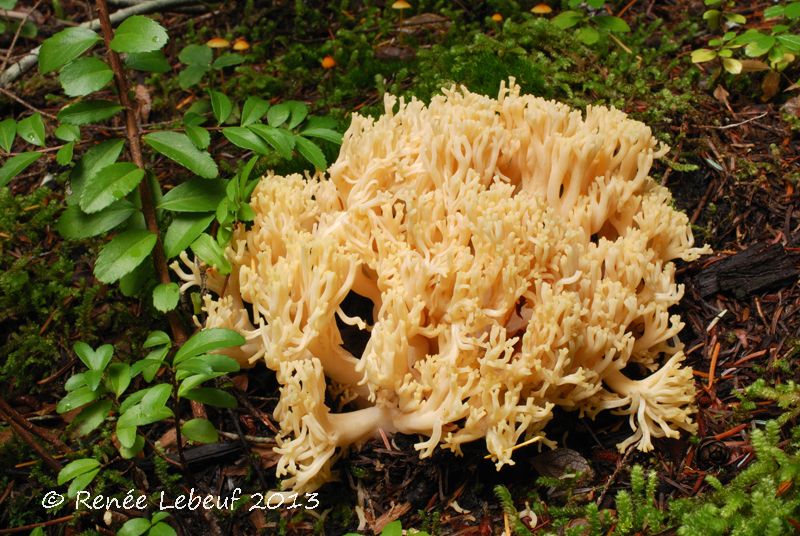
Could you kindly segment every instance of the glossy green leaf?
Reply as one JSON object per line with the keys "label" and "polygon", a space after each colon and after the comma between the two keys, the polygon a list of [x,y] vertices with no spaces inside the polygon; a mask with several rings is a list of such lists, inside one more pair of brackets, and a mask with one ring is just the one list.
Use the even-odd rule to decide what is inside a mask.
{"label": "glossy green leaf", "polygon": [[268,125],[258,124],[252,124],[247,127],[274,148],[283,158],[290,159],[292,155],[292,151],[294,147],[295,137],[290,133],[284,129],[276,128]]}
{"label": "glossy green leaf", "polygon": [[154,522],[147,536],[176,536],[177,534],[175,530],[169,525],[163,522],[156,523]]}
{"label": "glossy green leaf", "polygon": [[284,124],[289,119],[291,112],[291,107],[288,103],[284,102],[273,106],[267,111],[267,120],[269,125],[273,127],[278,127]]}
{"label": "glossy green leaf", "polygon": [[261,138],[252,131],[245,127],[227,127],[222,130],[224,137],[238,147],[253,151],[258,154],[263,155],[269,154],[271,150],[270,146],[265,143]]}
{"label": "glossy green leaf", "polygon": [[692,51],[691,56],[691,61],[694,63],[701,63],[709,61],[715,59],[717,56],[717,52],[713,50],[701,48],[696,50]]}
{"label": "glossy green leaf", "polygon": [[211,406],[231,409],[237,407],[237,402],[234,396],[220,389],[214,388],[207,388],[200,387],[189,390],[183,394],[183,398],[203,403]]}
{"label": "glossy green leaf", "polygon": [[786,34],[777,36],[777,40],[788,50],[794,53],[800,53],[800,35]]}
{"label": "glossy green leaf", "polygon": [[197,149],[186,135],[178,132],[162,131],[151,133],[143,136],[143,140],[156,151],[180,164],[203,178],[215,178],[218,174],[218,169],[216,164],[209,153]]}
{"label": "glossy green leaf", "polygon": [[206,263],[213,266],[222,274],[228,274],[231,270],[230,262],[226,258],[223,250],[215,240],[210,235],[203,233],[192,243],[190,247],[195,254]]}
{"label": "glossy green leaf", "polygon": [[243,127],[258,122],[268,110],[270,106],[269,102],[258,97],[250,96],[246,100],[243,106],[240,125]]}
{"label": "glossy green leaf", "polygon": [[94,469],[94,470],[81,474],[73,479],[68,488],[67,494],[68,498],[73,499],[76,497],[78,492],[86,488],[94,479],[99,473],[100,469]]}
{"label": "glossy green leaf", "polygon": [[170,71],[171,67],[167,59],[162,51],[158,50],[154,51],[128,54],[124,64],[129,68],[140,71],[158,73],[165,73]]}
{"label": "glossy green leaf", "polygon": [[57,151],[56,156],[56,162],[62,166],[66,166],[72,162],[74,151],[74,142],[69,142],[63,146]]}
{"label": "glossy green leaf", "polygon": [[87,95],[104,87],[113,79],[113,73],[109,66],[102,60],[92,57],[83,57],[72,62],[62,68],[59,75],[59,79],[65,93],[70,96],[82,96]]}
{"label": "glossy green leaf", "polygon": [[210,141],[210,135],[208,130],[200,126],[188,125],[185,128],[185,132],[194,145],[196,147],[201,150],[208,148]]}
{"label": "glossy green leaf", "polygon": [[305,137],[310,137],[322,139],[341,146],[342,140],[342,135],[334,130],[326,128],[311,128],[303,130],[300,134]]}
{"label": "glossy green leaf", "polygon": [[183,48],[177,57],[183,64],[191,66],[210,66],[213,56],[212,49],[205,45],[200,45],[192,44]]}
{"label": "glossy green leaf", "polygon": [[185,359],[223,348],[240,346],[245,343],[244,337],[235,331],[223,328],[210,328],[198,332],[188,339],[177,352],[173,361],[176,364]]}
{"label": "glossy green leaf", "polygon": [[290,117],[287,129],[293,129],[305,120],[308,114],[308,108],[304,103],[297,101],[288,101],[284,104],[290,109]]}
{"label": "glossy green leaf", "polygon": [[103,248],[97,258],[94,270],[95,275],[100,282],[111,283],[134,270],[149,254],[155,245],[157,236],[147,231],[135,229],[127,231],[117,236]]}
{"label": "glossy green leaf", "polygon": [[13,118],[7,118],[0,123],[0,145],[5,151],[10,152],[16,134],[17,124]]}
{"label": "glossy green leaf", "polygon": [[307,160],[319,170],[325,170],[327,166],[326,159],[321,149],[314,143],[302,137],[298,136],[295,141],[295,145],[299,153]]}
{"label": "glossy green leaf", "polygon": [[28,143],[38,146],[44,146],[45,132],[44,124],[41,117],[41,114],[37,112],[30,116],[18,122],[17,127],[17,135]]}
{"label": "glossy green leaf", "polygon": [[41,157],[43,153],[35,152],[26,152],[14,156],[8,159],[0,168],[0,187],[4,186],[19,174]]}
{"label": "glossy green leaf", "polygon": [[631,31],[629,26],[622,18],[614,16],[603,15],[594,16],[592,20],[601,28],[614,33],[626,33]]}
{"label": "glossy green leaf", "polygon": [[82,125],[90,123],[100,122],[110,118],[122,110],[122,106],[114,102],[105,100],[84,100],[65,107],[58,113],[57,119],[63,123],[75,125]]}
{"label": "glossy green leaf", "polygon": [[151,18],[139,15],[134,15],[124,20],[115,30],[114,37],[110,43],[110,48],[116,52],[133,53],[149,52],[161,49],[168,41],[167,31],[158,23]]}
{"label": "glossy green leaf", "polygon": [[219,434],[211,422],[206,419],[199,418],[195,418],[184,423],[181,427],[182,434],[192,441],[203,443],[216,443],[219,439]]}
{"label": "glossy green leaf", "polygon": [[244,57],[236,53],[225,53],[220,55],[217,59],[213,61],[212,66],[213,68],[218,70],[237,65],[241,64],[245,61]]}
{"label": "glossy green leaf", "polygon": [[74,479],[78,476],[89,472],[100,467],[100,462],[93,458],[84,458],[82,459],[74,460],[62,468],[59,472],[57,478],[57,484],[62,485],[67,482]]}
{"label": "glossy green leaf", "polygon": [[159,208],[177,212],[213,212],[219,203],[225,196],[225,182],[221,180],[213,180],[193,179],[179,185],[166,193],[159,204]]}
{"label": "glossy green leaf", "polygon": [[78,126],[67,124],[63,124],[58,126],[54,132],[54,135],[59,139],[66,142],[78,141],[80,138],[80,129]]}
{"label": "glossy green leaf", "polygon": [[205,75],[210,69],[208,66],[194,65],[190,65],[179,72],[178,79],[180,87],[185,90],[199,83]]}
{"label": "glossy green leaf", "polygon": [[72,192],[67,199],[68,205],[77,204],[83,191],[84,183],[101,169],[115,162],[119,156],[124,145],[124,141],[120,139],[112,139],[100,143],[89,149],[79,161],[70,174],[70,185]]}
{"label": "glossy green leaf", "polygon": [[68,412],[92,402],[98,398],[99,393],[93,390],[88,386],[84,386],[69,392],[66,396],[61,399],[56,406],[56,410],[59,414]]}
{"label": "glossy green leaf", "polygon": [[800,2],[793,2],[786,5],[785,8],[784,14],[788,19],[793,20],[800,18]]}
{"label": "glossy green leaf", "polygon": [[579,23],[585,16],[581,13],[576,11],[568,10],[560,13],[549,21],[552,24],[561,29],[567,29],[572,27]]}
{"label": "glossy green leaf", "polygon": [[599,39],[600,35],[596,29],[587,26],[579,29],[576,33],[576,37],[583,43],[587,45],[591,45],[597,43]]}
{"label": "glossy green leaf", "polygon": [[111,390],[118,399],[123,394],[130,384],[132,378],[130,365],[124,363],[112,363],[107,370],[107,376]]}
{"label": "glossy green leaf", "polygon": [[172,310],[176,307],[180,297],[180,292],[179,287],[176,283],[172,282],[170,283],[164,283],[160,284],[154,288],[152,294],[153,304],[156,309],[162,312],[166,312]]}
{"label": "glossy green leaf", "polygon": [[231,114],[233,107],[232,103],[226,95],[218,91],[209,90],[209,94],[214,115],[219,125],[225,122]]}
{"label": "glossy green leaf", "polygon": [[112,406],[112,401],[104,399],[98,400],[84,408],[75,418],[72,422],[73,426],[77,426],[79,435],[87,435],[101,425],[108,416]]}
{"label": "glossy green leaf", "polygon": [[128,220],[137,210],[133,204],[125,200],[121,200],[94,214],[86,214],[76,205],[69,205],[57,222],[56,228],[62,237],[69,239],[80,239],[103,234]]}
{"label": "glossy green leaf", "polygon": [[108,206],[112,203],[122,198],[134,189],[144,177],[144,170],[129,162],[117,162],[100,170],[86,182],[80,200],[80,206],[83,211],[90,214],[98,211]]}
{"label": "glossy green leaf", "polygon": [[149,333],[144,343],[143,344],[143,348],[150,348],[163,345],[171,346],[171,341],[170,337],[166,332],[159,330],[154,330]]}
{"label": "glossy green leaf", "polygon": [[162,384],[159,384],[150,388],[141,400],[140,404],[142,408],[143,414],[150,414],[164,407],[169,399],[172,392],[172,386],[166,383]]}
{"label": "glossy green leaf", "polygon": [[80,341],[73,344],[73,349],[83,363],[91,370],[103,371],[110,361],[113,355],[113,346],[109,344],[102,345],[95,350],[85,343]]}
{"label": "glossy green leaf", "polygon": [[742,65],[741,61],[735,59],[729,58],[722,58],[723,68],[728,72],[732,74],[737,74],[741,73],[742,69]]}
{"label": "glossy green leaf", "polygon": [[151,526],[150,520],[143,518],[132,518],[125,522],[116,533],[117,536],[140,536],[148,531]]}
{"label": "glossy green leaf", "polygon": [[99,34],[89,29],[81,27],[72,27],[58,32],[43,42],[39,51],[38,63],[40,72],[44,74],[60,68],[79,56],[100,40]]}
{"label": "glossy green leaf", "polygon": [[181,252],[188,248],[191,244],[208,226],[214,218],[214,214],[182,214],[175,217],[167,229],[164,238],[164,248],[166,256],[170,258],[177,256]]}
{"label": "glossy green leaf", "polygon": [[136,433],[136,428],[133,428],[133,432],[135,435],[132,445],[130,447],[126,447],[121,445],[119,449],[120,454],[123,459],[131,459],[137,456],[143,449],[145,443],[145,439],[143,435]]}

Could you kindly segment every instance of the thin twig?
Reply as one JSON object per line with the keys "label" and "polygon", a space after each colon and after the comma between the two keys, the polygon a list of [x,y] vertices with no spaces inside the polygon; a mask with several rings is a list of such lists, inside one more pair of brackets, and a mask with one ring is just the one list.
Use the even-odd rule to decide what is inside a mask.
{"label": "thin twig", "polygon": [[59,449],[63,452],[67,453],[72,452],[70,448],[58,438],[53,436],[49,431],[33,424],[9,405],[1,396],[0,399],[0,410],[20,426],[40,437]]}
{"label": "thin twig", "polygon": [[47,466],[57,473],[61,470],[61,464],[52,457],[36,440],[27,430],[8,415],[0,409],[0,418],[6,421],[20,438],[31,447]]}
{"label": "thin twig", "polygon": [[0,529],[0,534],[13,534],[23,532],[28,532],[40,527],[52,526],[71,521],[75,517],[74,513],[69,515],[46,521],[17,527]]}
{"label": "thin twig", "polygon": [[768,111],[758,115],[740,122],[732,124],[722,126],[706,125],[697,125],[701,128],[712,129],[724,130],[737,127],[762,118],[768,115]]}
{"label": "thin twig", "polygon": [[57,120],[57,117],[54,115],[37,108],[26,101],[22,99],[12,92],[6,89],[7,88],[0,87],[0,93],[17,102],[26,108],[34,112],[39,113],[44,116],[48,118],[53,120]]}

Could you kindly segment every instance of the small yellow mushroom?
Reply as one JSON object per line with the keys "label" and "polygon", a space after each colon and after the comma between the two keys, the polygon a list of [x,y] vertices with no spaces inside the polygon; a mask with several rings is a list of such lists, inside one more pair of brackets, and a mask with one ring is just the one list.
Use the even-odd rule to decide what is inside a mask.
{"label": "small yellow mushroom", "polygon": [[321,66],[325,69],[330,69],[336,66],[336,62],[334,58],[330,55],[326,55],[322,60],[321,62]]}
{"label": "small yellow mushroom", "polygon": [[533,7],[530,11],[535,14],[540,15],[548,14],[552,12],[552,8],[548,5],[544,3],[540,3]]}
{"label": "small yellow mushroom", "polygon": [[206,42],[206,46],[213,48],[230,48],[230,42],[224,38],[216,37]]}
{"label": "small yellow mushroom", "polygon": [[250,47],[250,43],[245,39],[240,37],[235,39],[233,45],[233,50],[238,51],[247,51]]}
{"label": "small yellow mushroom", "polygon": [[494,13],[491,17],[491,18],[493,21],[498,23],[503,21],[503,16],[499,13]]}

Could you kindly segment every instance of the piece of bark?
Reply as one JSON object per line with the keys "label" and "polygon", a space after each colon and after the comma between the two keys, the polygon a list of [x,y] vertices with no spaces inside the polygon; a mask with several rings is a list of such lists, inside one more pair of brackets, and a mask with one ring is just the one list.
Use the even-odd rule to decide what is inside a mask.
{"label": "piece of bark", "polygon": [[726,258],[707,267],[692,279],[700,297],[706,297],[719,292],[731,292],[737,297],[741,298],[769,288],[784,285],[800,276],[800,254],[787,250],[780,243],[766,246],[754,246]]}

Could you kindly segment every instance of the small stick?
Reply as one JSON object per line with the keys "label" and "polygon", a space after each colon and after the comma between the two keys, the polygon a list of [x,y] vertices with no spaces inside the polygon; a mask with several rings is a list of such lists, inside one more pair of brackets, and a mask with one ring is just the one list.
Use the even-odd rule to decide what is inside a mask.
{"label": "small stick", "polygon": [[9,405],[1,396],[0,399],[0,411],[27,431],[35,434],[66,453],[71,452],[71,449],[64,443],[48,431],[40,427],[33,424]]}
{"label": "small stick", "polygon": [[10,425],[20,438],[32,448],[48,467],[57,473],[61,470],[61,464],[52,457],[35,439],[27,430],[0,409],[0,418],[2,418]]}
{"label": "small stick", "polygon": [[71,521],[74,517],[74,513],[69,515],[43,522],[35,523],[17,527],[2,529],[0,529],[0,534],[11,534],[30,531],[39,527],[44,527],[56,525]]}
{"label": "small stick", "polygon": [[720,344],[721,343],[717,342],[714,347],[712,353],[711,362],[708,375],[708,379],[707,388],[710,389],[712,388],[714,383],[715,377],[716,368],[718,357],[720,350]]}

